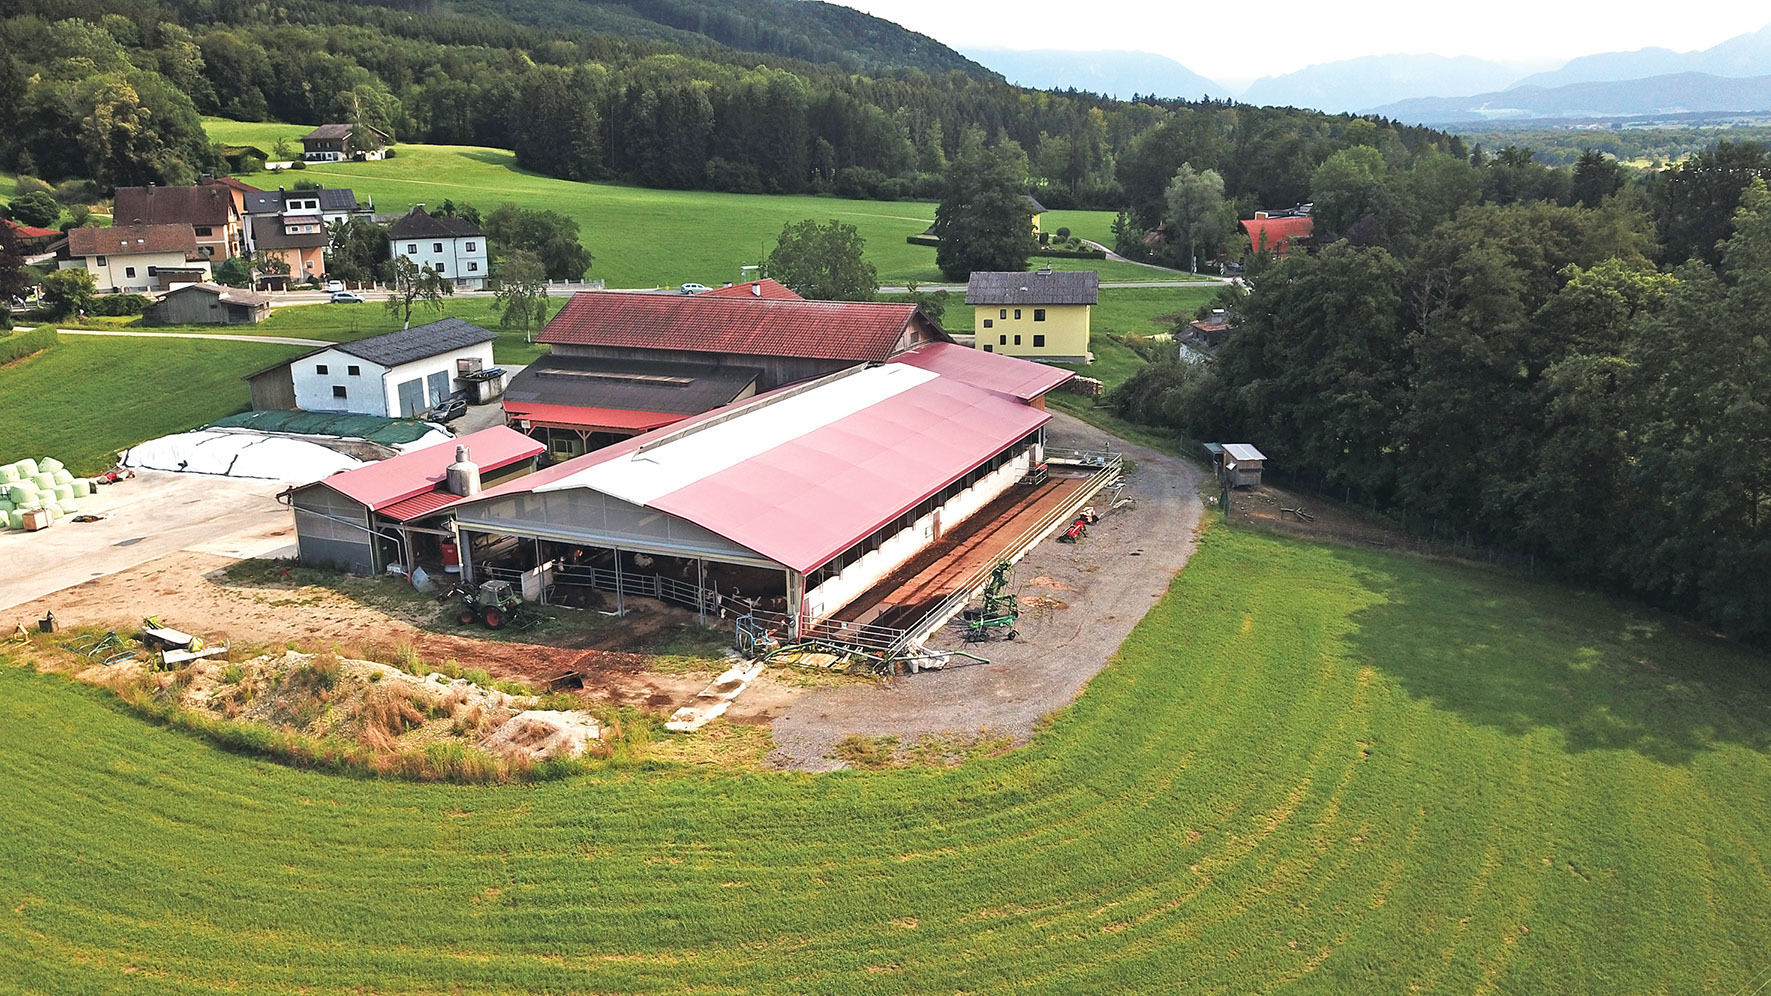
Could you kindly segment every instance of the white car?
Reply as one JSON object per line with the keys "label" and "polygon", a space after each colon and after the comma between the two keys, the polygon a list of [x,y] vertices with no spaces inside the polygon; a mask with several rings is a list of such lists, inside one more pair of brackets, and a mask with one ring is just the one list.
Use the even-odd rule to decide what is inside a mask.
{"label": "white car", "polygon": [[685,294],[695,294],[708,292],[711,288],[703,284],[691,282],[681,285],[681,291]]}
{"label": "white car", "polygon": [[331,303],[363,303],[367,300],[360,295],[347,291],[336,291],[331,296]]}
{"label": "white car", "polygon": [[329,292],[339,292],[345,290],[345,286],[342,280],[328,280],[323,286],[323,290]]}

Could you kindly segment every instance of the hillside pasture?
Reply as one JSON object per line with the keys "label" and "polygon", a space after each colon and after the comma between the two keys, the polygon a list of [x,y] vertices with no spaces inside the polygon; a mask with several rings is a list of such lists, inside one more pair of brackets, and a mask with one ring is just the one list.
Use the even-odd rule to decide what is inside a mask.
{"label": "hillside pasture", "polygon": [[[932,249],[904,242],[933,222],[935,204],[917,201],[888,202],[805,195],[755,195],[651,189],[617,184],[566,181],[521,170],[510,151],[480,147],[401,144],[392,160],[356,163],[315,163],[302,170],[240,177],[247,182],[267,188],[309,180],[372,198],[379,213],[399,213],[420,202],[434,211],[446,198],[487,212],[503,203],[561,212],[579,222],[581,240],[595,258],[588,278],[604,280],[610,288],[669,287],[693,281],[713,286],[742,279],[741,267],[762,262],[786,224],[806,219],[839,221],[857,226],[884,285],[941,282]],[[204,124],[211,138],[229,144],[252,144],[266,149],[281,135],[297,142],[309,127],[207,118]],[[1036,266],[1049,262],[1055,269],[1095,269],[1111,280],[1167,279],[1167,272],[1128,262],[1034,259]],[[1108,238],[1113,212],[1052,212],[1081,236]]]}
{"label": "hillside pasture", "polygon": [[1767,662],[1658,617],[1484,570],[1217,528],[1104,673],[1025,748],[961,765],[810,776],[625,765],[559,783],[483,788],[331,777],[223,752],[196,738],[143,723],[104,693],[20,668],[0,668],[0,803],[10,815],[0,851],[0,975],[25,991],[337,992],[712,991],[1074,991],[1567,992],[1740,991],[1758,983],[1771,928],[1765,809],[1771,801],[1771,715],[1761,679]]}

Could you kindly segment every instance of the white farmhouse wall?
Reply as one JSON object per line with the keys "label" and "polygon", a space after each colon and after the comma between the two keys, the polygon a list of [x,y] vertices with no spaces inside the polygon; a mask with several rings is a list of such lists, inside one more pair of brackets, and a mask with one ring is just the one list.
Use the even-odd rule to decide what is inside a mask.
{"label": "white farmhouse wall", "polygon": [[[156,272],[161,268],[207,268],[209,264],[187,262],[184,252],[165,252],[120,255],[90,256],[61,261],[57,266],[62,269],[84,268],[93,274],[96,288],[100,293],[121,292],[141,293],[159,289],[157,276],[149,273],[150,268]],[[105,261],[103,265],[98,264],[101,259]]]}
{"label": "white farmhouse wall", "polygon": [[[382,377],[382,391],[386,415],[400,417],[399,385],[417,379],[423,387],[424,408],[433,406],[446,398],[457,386],[454,382],[459,358],[480,358],[482,368],[489,369],[495,365],[492,359],[492,344],[488,342],[405,364],[387,370]],[[429,379],[438,372],[444,372],[448,375],[447,387],[439,394],[429,387]]]}
{"label": "white farmhouse wall", "polygon": [[809,592],[805,604],[810,621],[814,623],[843,607],[936,541],[935,524],[938,518],[944,534],[990,503],[1027,475],[1033,464],[1034,454],[1026,451],[955,496],[938,509],[922,517]]}
{"label": "white farmhouse wall", "polygon": [[[320,353],[294,361],[291,370],[297,409],[311,411],[351,412],[361,414],[388,415],[382,386],[386,368],[336,350],[327,350]],[[334,387],[345,387],[345,398],[336,398]],[[350,374],[351,367],[358,369],[355,375]]]}
{"label": "white farmhouse wall", "polygon": [[483,286],[489,274],[487,245],[484,236],[466,237],[436,237],[416,239],[389,239],[393,254],[411,259],[418,267],[439,270],[444,277],[461,284],[478,287]]}

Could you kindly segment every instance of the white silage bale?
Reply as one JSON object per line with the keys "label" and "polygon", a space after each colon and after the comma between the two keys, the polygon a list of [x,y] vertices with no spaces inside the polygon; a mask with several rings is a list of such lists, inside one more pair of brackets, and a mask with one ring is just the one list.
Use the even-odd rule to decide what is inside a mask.
{"label": "white silage bale", "polygon": [[24,513],[19,510],[14,510],[5,514],[6,515],[10,529],[22,529]]}
{"label": "white silage bale", "polygon": [[64,469],[60,469],[52,472],[52,476],[56,484],[61,485],[71,484],[74,479],[70,472]]}
{"label": "white silage bale", "polygon": [[8,497],[17,505],[21,507],[36,499],[39,491],[34,482],[21,481],[20,483],[12,485],[7,488]]}
{"label": "white silage bale", "polygon": [[0,513],[12,511],[17,506],[8,498],[0,497]]}
{"label": "white silage bale", "polygon": [[33,476],[32,481],[40,490],[52,490],[56,482],[55,482],[53,474],[46,472],[39,472]]}
{"label": "white silage bale", "polygon": [[26,458],[16,462],[13,466],[16,468],[21,480],[34,477],[39,471],[36,461],[30,458]]}
{"label": "white silage bale", "polygon": [[37,461],[39,472],[46,472],[53,473],[64,469],[65,465],[57,459],[50,457],[44,457]]}
{"label": "white silage bale", "polygon": [[66,499],[55,502],[55,506],[61,514],[70,516],[76,514],[78,510],[76,503],[71,499]]}
{"label": "white silage bale", "polygon": [[15,465],[9,464],[0,466],[0,485],[9,485],[17,482],[19,478],[19,468]]}
{"label": "white silage bale", "polygon": [[71,484],[57,484],[52,491],[54,498],[57,502],[68,501],[72,501],[75,497],[73,488]]}

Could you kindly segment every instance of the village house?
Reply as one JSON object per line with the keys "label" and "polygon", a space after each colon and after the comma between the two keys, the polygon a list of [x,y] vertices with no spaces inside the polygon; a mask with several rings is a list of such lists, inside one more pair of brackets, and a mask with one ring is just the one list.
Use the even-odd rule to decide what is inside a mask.
{"label": "village house", "polygon": [[197,279],[207,279],[209,272],[208,264],[199,256],[199,245],[189,224],[159,224],[155,225],[124,225],[110,228],[86,227],[70,229],[64,246],[58,253],[58,269],[84,269],[93,274],[96,288],[103,293],[145,293],[161,288],[161,270],[170,270]]}
{"label": "village house", "polygon": [[200,257],[217,263],[246,253],[243,224],[234,189],[218,182],[184,187],[118,187],[114,195],[113,217],[115,225],[188,225],[193,231]]}
{"label": "village house", "polygon": [[1048,267],[1032,273],[1008,271],[979,271],[971,274],[965,301],[974,307],[975,345],[978,349],[1046,362],[1081,363],[1090,361],[1089,342],[1092,307],[1098,300],[1099,275],[1093,271],[1054,272]]}
{"label": "village house", "polygon": [[1256,211],[1253,219],[1238,222],[1248,236],[1254,252],[1270,252],[1283,255],[1295,244],[1307,242],[1313,233],[1312,204],[1304,203],[1287,210]]}
{"label": "village house", "polygon": [[[354,159],[379,160],[384,158],[390,137],[386,132],[368,125],[336,124],[324,124],[302,137],[303,160],[311,162],[333,162]],[[358,135],[356,151],[351,148],[353,132]]]}
{"label": "village house", "polygon": [[485,287],[489,271],[489,257],[485,236],[478,226],[464,219],[450,216],[431,216],[421,203],[390,226],[388,233],[391,254],[394,258],[407,257],[421,269],[429,269],[451,280],[459,287],[477,289]]}
{"label": "village house", "polygon": [[259,236],[264,233],[291,234],[290,229],[306,229],[317,220],[322,230],[329,230],[333,224],[355,217],[369,217],[373,212],[373,204],[361,204],[350,188],[317,188],[267,191],[256,190],[243,195],[242,208],[245,223],[247,244],[252,251],[265,248]]}
{"label": "village house", "polygon": [[495,333],[458,319],[447,318],[426,325],[321,348],[246,376],[255,410],[296,408],[307,411],[342,412],[392,417],[416,417],[458,392],[472,390],[474,374],[494,368],[492,349]]}

